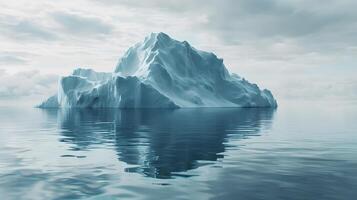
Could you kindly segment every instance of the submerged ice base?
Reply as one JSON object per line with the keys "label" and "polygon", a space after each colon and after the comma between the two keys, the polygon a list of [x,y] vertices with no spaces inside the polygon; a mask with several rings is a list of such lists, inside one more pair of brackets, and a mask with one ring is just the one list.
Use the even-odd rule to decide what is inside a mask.
{"label": "submerged ice base", "polygon": [[129,108],[168,108],[191,107],[276,107],[277,103],[270,91],[266,89],[260,90],[258,86],[249,82],[235,74],[230,74],[224,65],[222,60],[214,54],[198,50],[193,47],[186,41],[180,42],[163,33],[153,33],[142,42],[130,48],[120,60],[113,73],[96,72],[90,69],[77,69],[69,76],[60,78],[57,94],[51,97],[40,105],[41,108],[66,107],[97,108],[106,107]]}

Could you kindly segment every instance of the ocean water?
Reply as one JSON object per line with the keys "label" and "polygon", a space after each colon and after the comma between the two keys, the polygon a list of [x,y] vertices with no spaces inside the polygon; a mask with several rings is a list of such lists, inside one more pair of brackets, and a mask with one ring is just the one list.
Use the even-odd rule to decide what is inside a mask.
{"label": "ocean water", "polygon": [[249,109],[213,108],[166,110],[162,109],[134,110],[99,109],[85,110],[74,109],[68,110],[44,110],[33,108],[0,107],[0,199],[8,200],[31,199],[154,199],[262,199],[266,200],[275,199],[311,200],[322,199],[357,199],[357,106],[353,103],[333,103],[329,104],[289,102],[276,109]]}

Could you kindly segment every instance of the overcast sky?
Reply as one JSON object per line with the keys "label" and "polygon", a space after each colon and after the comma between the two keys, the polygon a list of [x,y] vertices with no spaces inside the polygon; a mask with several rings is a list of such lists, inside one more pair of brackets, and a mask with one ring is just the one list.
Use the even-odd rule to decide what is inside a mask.
{"label": "overcast sky", "polygon": [[227,68],[264,88],[269,88],[278,99],[357,99],[357,1],[351,0],[224,0],[149,0],[64,0],[60,1],[42,0],[31,1],[25,0],[0,0],[0,102],[14,102],[13,99],[35,102],[46,96],[56,92],[58,75],[68,74],[76,67],[89,67],[99,71],[113,71],[116,63],[127,48],[140,41],[151,32],[165,32],[175,39],[188,41],[196,48],[213,52],[223,59]]}

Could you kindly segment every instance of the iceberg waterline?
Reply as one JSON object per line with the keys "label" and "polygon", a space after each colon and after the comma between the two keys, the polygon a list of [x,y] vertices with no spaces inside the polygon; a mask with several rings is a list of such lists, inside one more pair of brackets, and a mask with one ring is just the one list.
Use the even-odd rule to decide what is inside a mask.
{"label": "iceberg waterline", "polygon": [[230,74],[224,65],[222,60],[212,53],[198,50],[185,41],[181,42],[173,39],[164,33],[152,33],[141,42],[128,49],[124,55],[119,61],[113,73],[97,72],[90,69],[76,69],[71,75],[60,78],[57,93],[38,106],[42,108],[67,107],[94,108],[106,107],[129,108],[169,108],[192,107],[276,107],[277,103],[270,91],[266,89],[262,90],[255,84],[251,83],[235,74]]}

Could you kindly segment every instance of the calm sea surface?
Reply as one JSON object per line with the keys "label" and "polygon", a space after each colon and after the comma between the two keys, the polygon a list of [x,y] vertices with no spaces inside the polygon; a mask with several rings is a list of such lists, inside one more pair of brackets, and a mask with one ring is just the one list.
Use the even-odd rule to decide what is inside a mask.
{"label": "calm sea surface", "polygon": [[283,199],[304,200],[329,199],[348,200],[357,198],[357,105],[350,103],[338,103],[326,105],[315,103],[307,103],[301,104],[296,102],[282,105],[277,110],[265,109],[236,109],[228,108],[161,110],[44,110],[33,108],[0,108],[0,200],[41,199],[88,199],[93,200],[106,199],[244,199]]}

